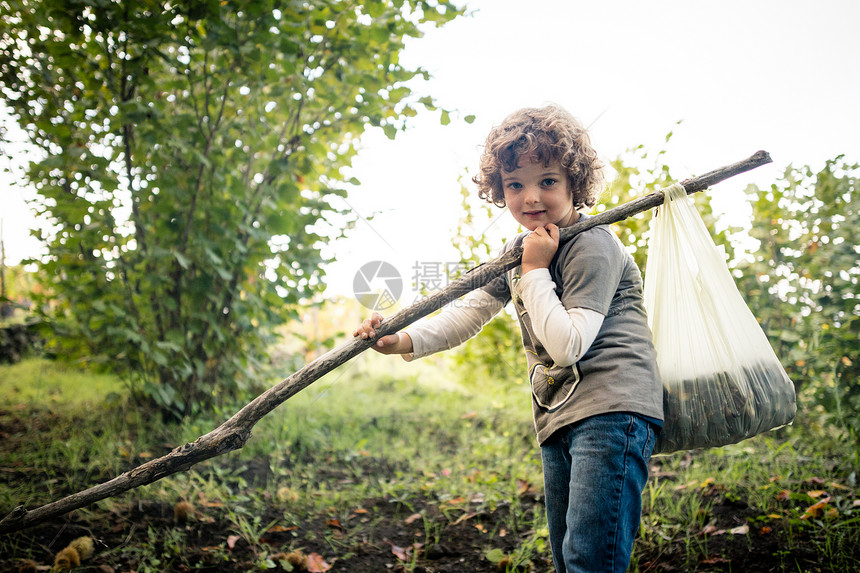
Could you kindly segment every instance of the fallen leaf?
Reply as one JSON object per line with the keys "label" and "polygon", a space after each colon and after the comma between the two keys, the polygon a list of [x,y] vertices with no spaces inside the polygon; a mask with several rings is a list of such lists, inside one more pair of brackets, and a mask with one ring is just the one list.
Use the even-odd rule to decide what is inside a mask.
{"label": "fallen leaf", "polygon": [[773,519],[782,519],[782,516],[778,514],[773,513],[771,514],[767,514],[767,517]]}
{"label": "fallen leaf", "polygon": [[699,482],[695,480],[685,484],[679,485],[674,488],[677,491],[683,490],[687,488],[698,484]]}
{"label": "fallen leaf", "polygon": [[353,511],[354,514],[365,514],[369,513],[368,510],[367,510],[363,508],[359,508]]}
{"label": "fallen leaf", "polygon": [[316,553],[312,553],[307,556],[307,563],[306,568],[309,573],[324,573],[333,567],[325,561],[322,556]]}
{"label": "fallen leaf", "polygon": [[698,486],[701,488],[705,488],[715,483],[715,479],[712,477],[708,477]]}
{"label": "fallen leaf", "polygon": [[729,533],[736,535],[745,535],[749,533],[749,526],[746,524],[729,530]]}
{"label": "fallen leaf", "polygon": [[326,521],[326,525],[331,528],[343,530],[344,529],[340,521],[336,519],[329,519]]}
{"label": "fallen leaf", "polygon": [[231,535],[227,537],[227,545],[229,549],[233,549],[236,543],[241,537],[237,535]]}
{"label": "fallen leaf", "polygon": [[502,550],[497,548],[493,548],[485,553],[485,558],[490,561],[497,564],[501,562],[505,558],[505,554]]}
{"label": "fallen leaf", "polygon": [[706,536],[716,536],[725,534],[726,530],[724,529],[718,529],[714,524],[708,524],[702,529],[701,535]]}
{"label": "fallen leaf", "polygon": [[791,498],[792,492],[789,490],[781,490],[776,496],[777,501],[778,500],[787,500]]}
{"label": "fallen leaf", "polygon": [[808,496],[814,499],[816,499],[820,497],[825,496],[829,497],[829,496],[826,491],[820,490],[812,490],[807,492]]}
{"label": "fallen leaf", "polygon": [[446,468],[442,470],[441,473],[443,476],[447,477],[451,475],[451,470],[448,468]]}
{"label": "fallen leaf", "polygon": [[837,516],[838,512],[833,508],[828,505],[829,498],[827,498],[810,506],[801,517],[802,520],[813,518],[818,518],[823,517],[832,518]]}
{"label": "fallen leaf", "polygon": [[771,533],[773,531],[771,527],[769,526],[763,526],[762,528],[761,526],[760,532],[762,535],[766,535]]}
{"label": "fallen leaf", "polygon": [[402,547],[392,544],[391,545],[392,549],[391,550],[396,557],[402,561],[409,561],[408,551]]}
{"label": "fallen leaf", "polygon": [[475,411],[471,411],[461,416],[461,419],[469,419],[476,418],[479,414]]}
{"label": "fallen leaf", "polygon": [[527,481],[519,479],[516,479],[516,484],[517,494],[521,496],[525,495],[531,492],[535,492],[533,486]]}
{"label": "fallen leaf", "polygon": [[652,561],[647,561],[641,564],[642,570],[651,571],[654,567],[658,567],[656,570],[663,572],[675,571],[677,569],[675,567],[669,564],[663,563],[656,563]]}
{"label": "fallen leaf", "polygon": [[830,486],[835,488],[837,489],[850,490],[851,488],[847,486],[840,484],[836,482],[830,482]]}
{"label": "fallen leaf", "polygon": [[465,513],[459,517],[456,521],[452,523],[452,525],[456,525],[469,519],[476,516],[476,514],[474,513]]}
{"label": "fallen leaf", "polygon": [[281,525],[275,525],[268,530],[269,533],[273,533],[290,531],[297,530],[297,526],[289,526],[289,527]]}
{"label": "fallen leaf", "polygon": [[721,564],[731,562],[727,559],[722,557],[715,556],[711,556],[701,561],[702,564]]}
{"label": "fallen leaf", "polygon": [[418,520],[422,518],[422,515],[419,513],[414,513],[405,519],[404,522],[407,526]]}

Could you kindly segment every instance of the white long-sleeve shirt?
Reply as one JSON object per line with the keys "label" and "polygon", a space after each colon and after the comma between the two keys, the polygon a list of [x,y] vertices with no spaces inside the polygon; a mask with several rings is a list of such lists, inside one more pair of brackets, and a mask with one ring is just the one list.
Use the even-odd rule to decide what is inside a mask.
{"label": "white long-sleeve shirt", "polygon": [[[555,292],[555,285],[548,269],[535,269],[522,276],[516,287],[516,293],[522,300],[529,313],[535,334],[557,366],[568,366],[574,364],[583,356],[596,338],[604,319],[603,315],[593,310],[582,308],[565,309]],[[402,355],[408,361],[457,346],[477,334],[504,306],[503,302],[482,289],[477,289],[446,306],[440,314],[409,327],[405,332],[411,337],[414,353]]]}

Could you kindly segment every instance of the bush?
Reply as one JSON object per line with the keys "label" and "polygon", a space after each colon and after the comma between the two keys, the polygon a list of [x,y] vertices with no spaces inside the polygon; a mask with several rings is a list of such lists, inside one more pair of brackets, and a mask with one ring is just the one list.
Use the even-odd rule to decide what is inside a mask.
{"label": "bush", "polygon": [[860,347],[857,343],[860,332],[860,300],[857,293],[860,276],[860,201],[857,194],[860,165],[847,163],[841,156],[827,162],[822,170],[815,172],[809,167],[787,168],[782,178],[765,190],[752,185],[747,190],[753,209],[751,236],[761,244],[750,260],[740,263],[737,270],[739,287],[800,392],[823,417],[825,423],[833,423],[860,448]]}
{"label": "bush", "polygon": [[0,363],[7,363],[12,364],[18,362],[26,356],[38,353],[42,347],[42,339],[39,333],[39,322],[31,322],[23,324],[16,324],[0,327]]}

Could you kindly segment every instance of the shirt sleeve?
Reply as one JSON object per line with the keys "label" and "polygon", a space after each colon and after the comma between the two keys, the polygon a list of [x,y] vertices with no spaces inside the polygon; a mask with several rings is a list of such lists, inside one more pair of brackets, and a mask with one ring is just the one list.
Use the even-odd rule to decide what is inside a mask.
{"label": "shirt sleeve", "polygon": [[480,288],[485,292],[495,297],[500,300],[503,306],[511,300],[510,291],[505,273],[496,278],[486,285]]}
{"label": "shirt sleeve", "polygon": [[555,290],[556,286],[548,269],[535,269],[523,275],[517,287],[518,292],[529,315],[534,333],[557,366],[569,366],[576,363],[584,355],[596,338],[603,323],[604,315],[591,309],[578,307],[566,309],[557,295]]}
{"label": "shirt sleeve", "polygon": [[617,238],[610,230],[599,227],[579,234],[568,243],[560,247],[560,252],[555,261],[552,276],[556,277],[557,285],[560,289],[559,297],[565,308],[586,308],[606,316],[621,282],[624,270],[629,256]]}
{"label": "shirt sleeve", "polygon": [[445,306],[440,314],[418,323],[405,330],[412,340],[413,353],[401,355],[408,361],[457,346],[474,336],[504,307],[505,302],[482,289],[477,289]]}

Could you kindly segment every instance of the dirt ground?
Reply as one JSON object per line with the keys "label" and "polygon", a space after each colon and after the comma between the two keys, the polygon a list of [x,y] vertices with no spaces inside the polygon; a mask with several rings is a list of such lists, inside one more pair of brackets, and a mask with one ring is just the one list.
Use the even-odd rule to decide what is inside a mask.
{"label": "dirt ground", "polygon": [[[482,504],[461,503],[447,509],[442,499],[411,497],[408,508],[394,499],[377,498],[358,501],[350,513],[335,519],[331,511],[322,509],[316,514],[301,514],[291,522],[285,522],[283,508],[259,506],[260,495],[250,497],[244,515],[260,513],[254,534],[237,536],[236,518],[223,503],[197,499],[187,519],[177,518],[174,504],[147,500],[115,502],[103,509],[75,512],[20,532],[0,536],[0,573],[49,571],[56,553],[77,537],[93,537],[96,551],[76,571],[138,573],[145,570],[171,572],[204,571],[260,571],[260,555],[269,556],[271,571],[290,570],[288,548],[299,547],[308,561],[297,562],[292,571],[329,572],[499,573],[505,571],[552,573],[552,563],[545,557],[534,558],[527,566],[511,567],[488,559],[488,538],[497,554],[512,554],[533,532],[506,531],[513,513],[520,516],[545,511],[539,491],[530,490],[518,498],[519,508],[504,504],[487,511]],[[762,519],[744,500],[736,499],[716,487],[701,490],[708,526],[693,538],[680,536],[665,543],[635,545],[635,560],[641,573],[680,572],[835,572],[822,557],[823,547],[805,531],[793,531],[786,521]],[[247,491],[258,492],[264,489],[271,470],[267,459],[242,461]],[[21,421],[9,414],[0,428],[5,448],[26,447]],[[38,475],[26,468],[0,467],[0,482],[11,487],[20,480],[49,481],[48,475]],[[389,464],[366,458],[361,468],[364,478],[382,481],[393,471]],[[695,567],[690,566],[691,544],[707,547],[705,558],[695,557]],[[50,484],[58,496],[74,493],[55,479]],[[726,533],[746,525],[750,528],[742,534]],[[342,478],[333,467],[330,479]],[[161,561],[152,566],[152,557]]]}
{"label": "dirt ground", "polygon": [[[82,521],[74,514],[9,536],[2,543],[7,549],[0,557],[0,571],[23,571],[21,555],[33,554],[40,571],[53,563],[54,554],[77,536],[93,536],[96,545],[94,555],[76,570],[120,573],[138,571],[140,553],[134,549],[149,537],[151,531],[181,530],[184,539],[181,556],[164,559],[158,570],[179,572],[194,571],[222,572],[260,570],[253,565],[260,552],[267,552],[278,570],[285,570],[278,562],[288,557],[281,549],[294,544],[298,537],[304,554],[320,561],[294,567],[295,571],[451,573],[496,573],[507,570],[486,557],[487,531],[494,531],[493,545],[507,554],[522,541],[515,535],[503,532],[511,508],[502,506],[491,512],[463,512],[456,520],[439,514],[439,503],[413,504],[410,511],[387,499],[368,499],[343,523],[325,515],[310,515],[290,527],[276,526],[266,530],[255,547],[236,534],[236,529],[218,505],[196,507],[187,522],[177,522],[173,504],[145,501],[117,507],[92,522]],[[777,555],[784,550],[783,533],[778,527],[767,526],[751,530],[748,535],[725,535],[716,532],[733,528],[756,515],[743,503],[720,499],[717,491],[710,510],[715,535],[708,538],[709,556],[698,563],[695,572],[774,572],[786,570]],[[684,542],[666,544],[660,554],[649,554],[637,546],[637,558],[641,572],[690,571]],[[796,538],[790,557],[801,565],[801,571],[831,571],[823,567],[810,539],[799,545]],[[552,572],[552,563],[542,560],[525,567],[506,569],[512,571]],[[520,510],[544,511],[539,496],[524,496]],[[263,524],[277,522],[283,514],[273,509],[260,517]],[[425,521],[444,525],[428,541]],[[163,540],[153,544],[167,554],[170,550]],[[412,510],[424,514],[424,519],[408,519]],[[372,529],[361,525],[373,520]]]}
{"label": "dirt ground", "polygon": [[[411,564],[413,552],[418,552],[418,565],[412,570],[416,572],[498,572],[497,566],[486,559],[481,548],[486,539],[476,526],[490,527],[501,517],[498,513],[476,516],[447,528],[438,543],[426,543],[421,519],[404,526],[402,515],[376,526],[373,539],[355,539],[344,556],[334,557],[326,538],[344,536],[339,527],[324,517],[311,518],[295,527],[300,531],[305,555],[320,554],[332,573],[345,572],[408,571],[407,562]],[[195,570],[217,572],[254,570],[254,549],[243,539],[234,540],[233,548],[226,550],[230,560],[224,561],[224,550],[216,550],[219,545],[223,548],[232,533],[227,524],[217,519],[191,522],[184,526],[188,548],[182,558],[187,564],[165,564],[163,571],[186,571]],[[98,526],[97,553],[85,564],[90,571],[109,571],[106,566],[117,572],[135,570],[136,564],[121,552],[112,552],[112,559],[107,562],[99,556],[98,549],[115,548],[134,543],[137,536],[146,536],[147,528],[176,528],[172,507],[160,503],[146,503],[131,508],[126,520],[106,531]],[[17,535],[20,549],[33,548],[62,547],[76,537],[93,534],[92,524],[69,521],[43,525]],[[271,554],[277,562],[277,548],[291,542],[294,528],[266,532],[261,542],[271,547]],[[16,571],[20,560],[6,556],[0,560],[0,571]],[[394,505],[387,503],[377,503],[378,508],[394,510]],[[278,514],[264,516],[263,522],[277,520]],[[52,555],[46,551],[43,564],[52,563]],[[507,545],[512,550],[518,540],[512,537]],[[296,566],[297,571],[309,570]]]}

